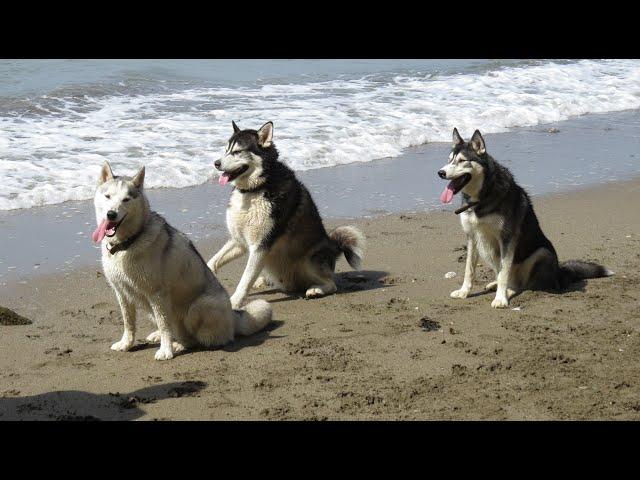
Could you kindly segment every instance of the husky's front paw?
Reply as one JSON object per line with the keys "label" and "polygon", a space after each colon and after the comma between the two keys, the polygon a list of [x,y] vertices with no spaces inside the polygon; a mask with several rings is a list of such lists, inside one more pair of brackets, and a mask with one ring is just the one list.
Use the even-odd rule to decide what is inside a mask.
{"label": "husky's front paw", "polygon": [[450,297],[453,298],[458,298],[462,299],[467,298],[467,297],[469,293],[469,289],[467,289],[461,288],[450,293]]}
{"label": "husky's front paw", "polygon": [[508,307],[508,303],[509,303],[507,298],[500,296],[496,296],[494,300],[493,300],[491,304],[492,308],[504,308]]}
{"label": "husky's front paw", "polygon": [[244,302],[244,297],[235,293],[231,296],[230,300],[232,308],[232,309],[236,310],[241,309],[242,305]]}
{"label": "husky's front paw", "polygon": [[325,295],[325,292],[319,287],[312,287],[308,289],[307,289],[305,293],[305,297],[308,298],[317,298],[321,297]]}
{"label": "husky's front paw", "polygon": [[119,351],[124,352],[129,350],[133,347],[134,343],[134,339],[132,337],[128,336],[124,335],[121,340],[113,344],[112,344],[110,348],[115,351]]}
{"label": "husky's front paw", "polygon": [[261,276],[258,278],[253,285],[253,289],[260,289],[265,288],[269,286],[269,284],[265,278]]}
{"label": "husky's front paw", "polygon": [[162,346],[156,351],[155,356],[155,360],[163,361],[164,360],[169,360],[173,358],[174,354],[170,345],[168,346]]}

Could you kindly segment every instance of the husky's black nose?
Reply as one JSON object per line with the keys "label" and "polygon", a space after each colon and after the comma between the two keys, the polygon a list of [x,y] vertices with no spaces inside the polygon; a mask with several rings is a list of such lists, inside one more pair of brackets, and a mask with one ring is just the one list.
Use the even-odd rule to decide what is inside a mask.
{"label": "husky's black nose", "polygon": [[111,210],[106,213],[107,219],[112,221],[116,219],[118,215],[116,211]]}
{"label": "husky's black nose", "polygon": [[220,169],[221,165],[221,160],[216,160],[214,163],[214,165],[216,169]]}
{"label": "husky's black nose", "polygon": [[444,170],[440,170],[437,172],[439,177],[443,179],[447,178],[446,177],[446,172]]}

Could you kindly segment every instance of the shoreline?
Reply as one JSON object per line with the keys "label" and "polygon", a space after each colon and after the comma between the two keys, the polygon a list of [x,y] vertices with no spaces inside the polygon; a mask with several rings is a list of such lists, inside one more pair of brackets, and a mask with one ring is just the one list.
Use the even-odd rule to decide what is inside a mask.
{"label": "shoreline", "polygon": [[[12,303],[13,298],[22,298],[38,293],[39,285],[58,284],[67,280],[74,282],[81,278],[93,276],[99,279],[102,275],[102,265],[98,247],[94,247],[96,251],[95,265],[87,264],[71,268],[67,271],[57,272],[38,273],[29,278],[29,281],[16,282],[4,286],[0,293],[0,304]],[[433,218],[443,222],[448,217],[454,224],[459,225],[459,218],[453,213],[460,205],[460,196],[456,195],[449,205],[442,204],[426,211],[415,211],[408,210],[396,212],[380,212],[358,219],[346,217],[342,218],[322,218],[327,230],[337,226],[352,223],[359,225],[365,222],[385,222],[391,219],[418,216],[428,219]],[[546,193],[536,196],[531,195],[535,211],[537,212],[537,205],[547,205],[573,198],[596,198],[613,189],[619,189],[632,192],[636,191],[640,192],[640,176],[621,182],[609,182],[601,184],[578,187],[572,190]],[[226,230],[194,242],[196,248],[206,262],[224,245],[228,238]],[[58,288],[59,292],[63,293],[66,286],[62,285]]]}
{"label": "shoreline", "polygon": [[[640,163],[636,154],[640,147],[640,139],[635,134],[640,126],[640,109],[620,112],[588,115],[553,124],[539,125],[486,136],[489,152],[499,161],[511,169],[519,183],[529,191],[533,198],[546,194],[579,189],[640,176]],[[439,194],[445,184],[434,174],[446,161],[449,149],[449,143],[432,143],[406,149],[402,156],[359,163],[301,171],[296,174],[311,192],[321,214],[326,221],[360,218],[371,218],[382,214],[426,212],[441,209]],[[23,210],[0,211],[0,235],[5,235],[4,248],[0,255],[0,286],[5,287],[21,282],[28,282],[42,274],[55,273],[67,274],[77,269],[99,264],[99,251],[90,241],[95,222],[92,201],[75,201]],[[230,190],[209,182],[198,186],[176,189],[150,189],[148,194],[152,208],[165,216],[173,226],[188,234],[197,246],[200,242],[227,236],[224,217]],[[560,131],[549,133],[550,127]],[[452,204],[444,209],[455,210]],[[112,165],[117,174],[117,165]]]}

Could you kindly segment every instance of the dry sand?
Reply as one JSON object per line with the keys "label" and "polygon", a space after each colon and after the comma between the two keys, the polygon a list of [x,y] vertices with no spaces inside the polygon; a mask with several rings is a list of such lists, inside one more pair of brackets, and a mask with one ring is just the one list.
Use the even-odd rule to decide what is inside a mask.
{"label": "dry sand", "polygon": [[[392,215],[356,222],[370,239],[363,272],[350,272],[344,258],[338,263],[340,294],[317,300],[291,299],[280,293],[258,292],[259,296],[272,301],[276,320],[270,330],[236,342],[221,350],[188,352],[168,362],[153,361],[154,347],[140,342],[134,352],[116,353],[108,348],[121,334],[120,313],[113,293],[95,268],[76,271],[71,274],[43,276],[0,292],[0,303],[33,320],[32,325],[0,326],[0,419],[538,419],[640,419],[640,212],[627,199],[640,195],[640,180],[636,180],[534,199],[536,211],[561,260],[574,258],[598,261],[617,272],[614,277],[587,281],[560,295],[527,291],[512,300],[509,310],[490,309],[492,294],[481,294],[462,301],[448,296],[462,282],[464,237],[457,218],[450,212]],[[219,279],[232,292],[244,263],[238,260],[224,269]],[[223,242],[218,240],[197,246],[207,259]],[[139,319],[139,336],[142,340],[153,327],[146,318]],[[476,291],[490,279],[487,268],[482,267]],[[459,274],[451,280],[443,276],[450,270]]]}

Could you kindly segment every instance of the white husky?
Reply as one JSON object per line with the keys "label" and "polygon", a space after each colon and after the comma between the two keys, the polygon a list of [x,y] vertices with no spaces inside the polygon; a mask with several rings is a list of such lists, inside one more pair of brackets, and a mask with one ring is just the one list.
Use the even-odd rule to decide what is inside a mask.
{"label": "white husky", "polygon": [[124,324],[124,333],[121,340],[111,346],[112,350],[127,351],[134,345],[136,322],[136,306],[146,311],[158,328],[146,338],[151,342],[159,342],[160,346],[155,355],[156,360],[172,359],[175,353],[196,345],[208,347],[223,345],[233,340],[234,334],[249,335],[263,329],[271,320],[271,307],[265,300],[256,300],[246,305],[243,311],[232,310],[228,294],[219,283],[189,239],[166,222],[160,215],[151,211],[143,187],[145,172],[144,166],[133,178],[114,176],[109,164],[104,162],[94,200],[98,227],[93,234],[93,241],[102,243],[102,262],[105,275],[115,293],[120,306]]}

